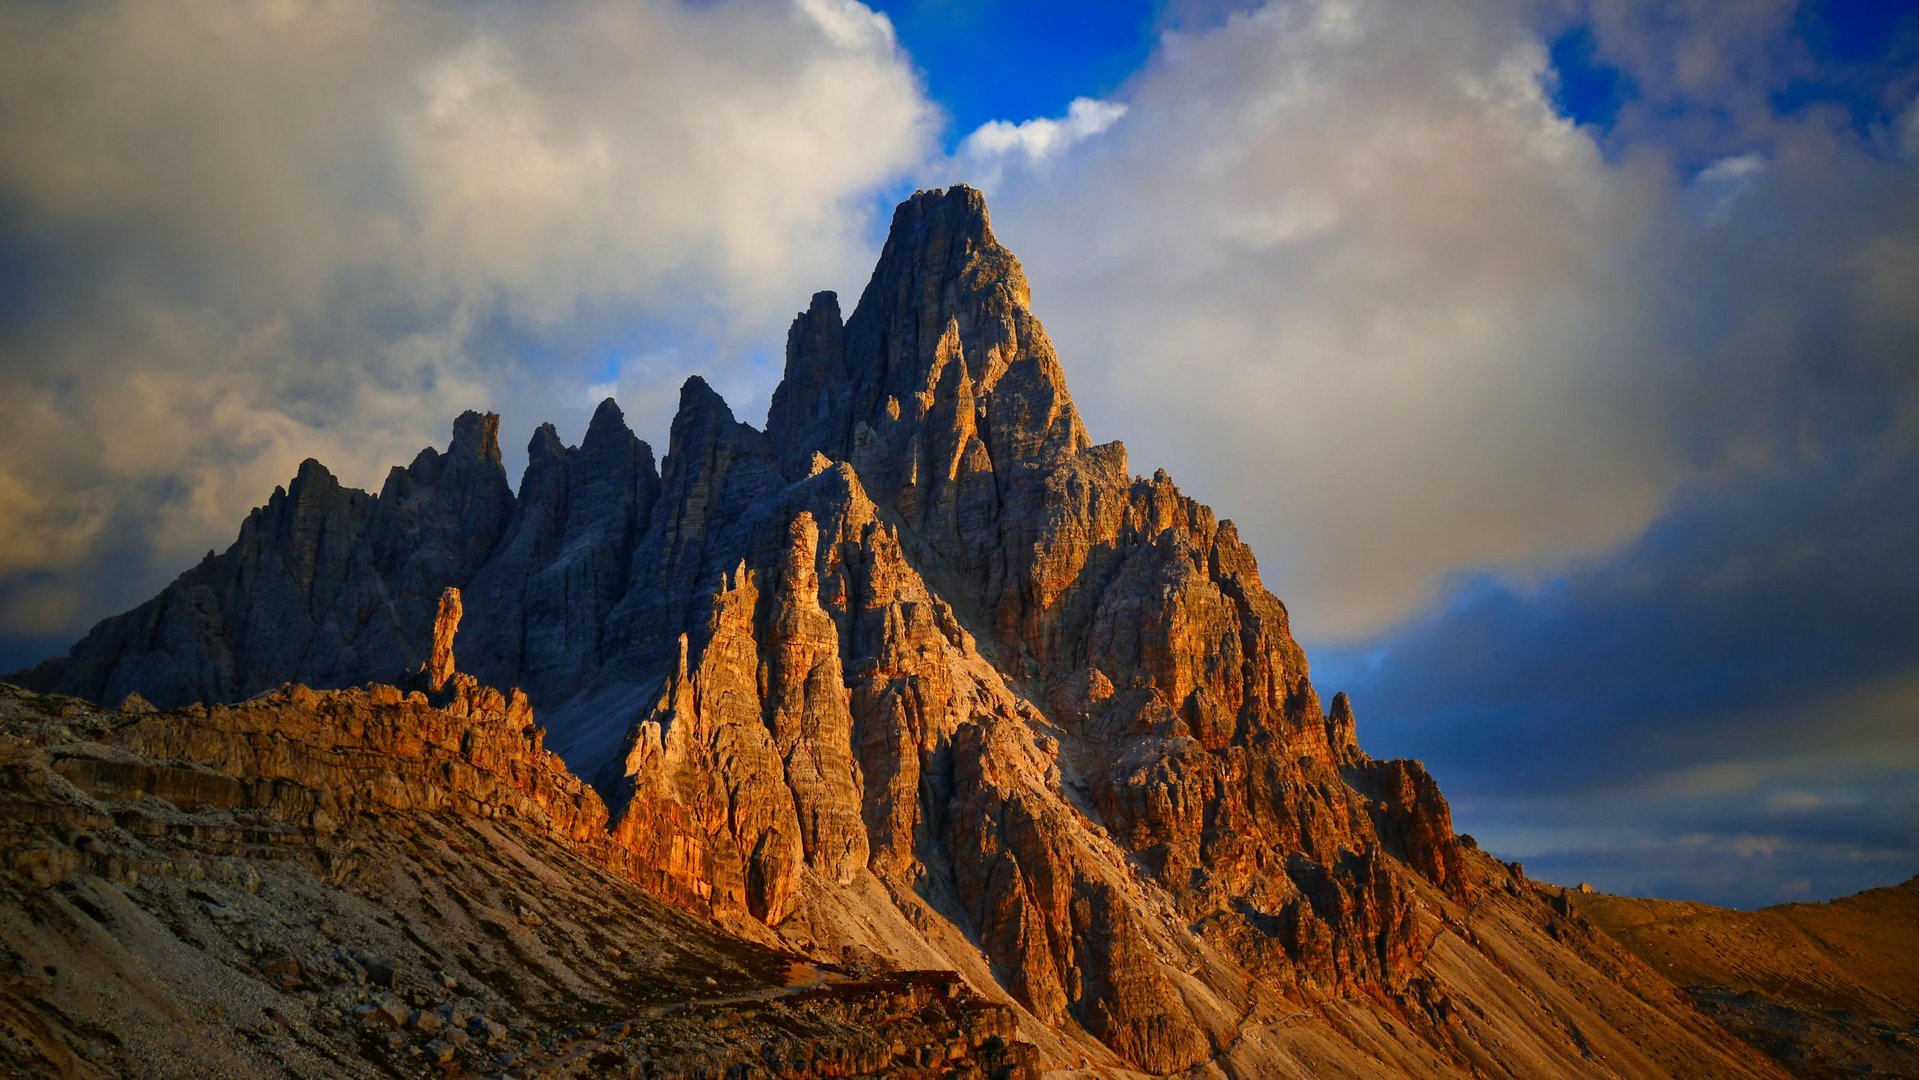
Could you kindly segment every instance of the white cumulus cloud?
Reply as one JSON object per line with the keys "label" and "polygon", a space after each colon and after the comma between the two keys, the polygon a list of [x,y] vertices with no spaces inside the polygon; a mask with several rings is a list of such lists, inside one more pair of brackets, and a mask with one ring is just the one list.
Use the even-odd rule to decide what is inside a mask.
{"label": "white cumulus cloud", "polygon": [[[0,332],[0,634],[73,634],[76,618],[123,608],[232,535],[241,517],[312,454],[358,485],[377,485],[386,466],[444,438],[461,408],[499,408],[515,440],[545,418],[584,425],[584,389],[614,378],[626,357],[697,344],[685,361],[728,389],[765,393],[765,375],[747,362],[814,288],[857,283],[867,270],[878,191],[928,158],[938,118],[885,18],[850,0],[796,0],[792,3],[575,0],[543,4],[339,0],[239,5],[213,0],[113,0],[82,5],[10,5],[0,13],[0,245],[8,265],[29,268]],[[652,400],[633,420],[654,437],[666,424]]]}
{"label": "white cumulus cloud", "polygon": [[[1704,113],[1738,119],[1703,133],[1630,117],[1638,142],[1614,147],[1555,109],[1551,60],[1536,9],[1500,0],[1414,6],[1377,0],[1274,0],[1164,37],[1144,70],[1127,83],[1125,120],[1096,138],[1048,145],[1045,169],[1007,169],[992,192],[997,232],[1021,256],[1095,438],[1124,438],[1138,472],[1166,465],[1187,489],[1236,519],[1309,640],[1364,638],[1428,605],[1461,567],[1494,567],[1514,576],[1545,574],[1616,549],[1658,517],[1680,486],[1731,460],[1751,465],[1842,430],[1856,403],[1905,399],[1889,349],[1913,311],[1889,282],[1908,277],[1914,184],[1816,113],[1788,119],[1752,111],[1745,93],[1764,101],[1778,4],[1757,24],[1727,29],[1714,5],[1593,4],[1601,51],[1634,66],[1674,65],[1659,94],[1705,96]],[[1711,167],[1697,177],[1662,148],[1667,137],[1709,147]]]}
{"label": "white cumulus cloud", "polygon": [[1030,163],[1042,162],[1074,144],[1103,133],[1126,114],[1126,105],[1117,102],[1081,97],[1070,102],[1067,114],[1060,118],[1036,118],[1017,123],[1001,120],[989,121],[970,133],[959,145],[960,157],[983,160],[1003,155],[1019,157]]}

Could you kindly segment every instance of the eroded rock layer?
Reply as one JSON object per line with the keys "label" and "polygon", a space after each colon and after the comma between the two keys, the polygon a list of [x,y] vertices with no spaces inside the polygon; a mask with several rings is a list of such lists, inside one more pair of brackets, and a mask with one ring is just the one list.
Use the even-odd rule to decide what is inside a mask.
{"label": "eroded rock layer", "polygon": [[983,1000],[950,972],[897,973],[805,961],[668,907],[634,883],[630,855],[611,841],[601,800],[541,745],[522,698],[499,695],[458,674],[439,703],[389,687],[320,692],[294,687],[237,706],[123,713],[0,687],[0,1075],[185,1077],[493,1075],[735,1077],[1034,1077],[1034,1049],[1016,1041],[1015,1010]]}
{"label": "eroded rock layer", "polygon": [[[795,319],[765,431],[740,422],[703,380],[685,384],[660,473],[609,402],[576,450],[541,428],[517,500],[504,486],[491,417],[463,416],[448,454],[426,451],[376,497],[343,490],[312,462],[243,528],[241,540],[135,611],[103,623],[67,657],[20,676],[29,685],[108,701],[135,690],[163,706],[230,699],[293,679],[328,686],[395,677],[435,661],[435,597],[464,588],[461,665],[489,685],[523,687],[567,762],[605,797],[612,825],[570,842],[609,845],[626,872],[675,904],[820,957],[855,949],[898,968],[953,968],[981,991],[1017,1006],[1023,1032],[1052,1065],[1259,1075],[1337,1066],[1359,1074],[1660,1072],[1659,1060],[1703,1053],[1722,1076],[1764,1068],[1700,1045],[1704,1022],[1667,993],[1619,984],[1641,973],[1597,939],[1575,948],[1511,870],[1460,847],[1439,789],[1416,761],[1374,761],[1359,748],[1351,702],[1322,703],[1287,618],[1231,524],[1182,494],[1167,475],[1133,476],[1123,445],[1091,443],[1015,258],[995,240],[979,193],[959,187],[918,194],[899,208],[875,273],[849,318],[826,292]],[[1578,991],[1533,985],[1564,964],[1592,973]]]}

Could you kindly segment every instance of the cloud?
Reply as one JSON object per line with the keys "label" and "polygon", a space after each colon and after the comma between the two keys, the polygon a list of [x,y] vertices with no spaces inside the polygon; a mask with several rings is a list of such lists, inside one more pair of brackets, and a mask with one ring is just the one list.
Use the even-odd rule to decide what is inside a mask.
{"label": "cloud", "polygon": [[[798,299],[823,285],[856,283],[866,269],[878,189],[928,157],[938,119],[884,18],[849,0],[760,3],[325,3],[142,2],[11,6],[0,22],[0,276],[11,294],[0,306],[0,635],[57,636],[143,597],[210,546],[225,546],[241,516],[313,454],[359,485],[377,485],[386,466],[444,438],[450,418],[469,406],[504,410],[510,433],[549,418],[584,424],[583,391],[632,358],[680,345],[721,384],[764,395],[763,352]],[[663,432],[665,416],[628,408],[636,422]]]}
{"label": "cloud", "polygon": [[1897,128],[1898,136],[1898,150],[1902,157],[1909,162],[1919,158],[1919,97],[1915,97],[1901,113]]}
{"label": "cloud", "polygon": [[1605,550],[1641,528],[1669,493],[1676,447],[1660,409],[1672,353],[1658,322],[1670,259],[1644,256],[1679,226],[1659,162],[1609,163],[1587,134],[1556,113],[1543,87],[1548,53],[1508,5],[1485,3],[1413,10],[1378,3],[1280,3],[1233,15],[1207,30],[1169,34],[1130,90],[1124,124],[1054,155],[1046,170],[1010,170],[992,192],[999,232],[1029,265],[1038,312],[1056,338],[1096,437],[1125,436],[1139,469],[1167,465],[1188,488],[1240,522],[1309,637],[1358,637],[1430,600],[1442,575],[1461,564],[1543,562]]}
{"label": "cloud", "polygon": [[1751,0],[1735,6],[1696,0],[1650,3],[1645,0],[1589,0],[1583,6],[1601,59],[1618,66],[1635,85],[1637,101],[1628,104],[1625,124],[1650,126],[1677,121],[1686,125],[1690,139],[1709,142],[1746,137],[1771,123],[1774,115],[1767,97],[1805,69],[1810,61],[1791,34],[1799,0]]}
{"label": "cloud", "polygon": [[[1433,602],[1450,572],[1484,564],[1533,579],[1618,548],[1656,519],[1683,484],[1839,419],[1903,380],[1874,345],[1819,353],[1812,344],[1826,330],[1886,340],[1911,305],[1893,301],[1877,316],[1844,309],[1867,293],[1868,261],[1902,278],[1913,186],[1903,169],[1821,115],[1769,121],[1766,152],[1747,146],[1690,165],[1697,148],[1659,141],[1613,148],[1554,109],[1546,21],[1527,5],[1490,0],[1414,9],[1366,0],[1278,1],[1165,37],[1147,67],[1127,85],[1125,121],[1098,137],[1053,152],[1042,169],[1006,168],[991,190],[998,232],[1028,265],[1038,312],[1057,342],[1096,438],[1125,437],[1138,470],[1167,465],[1184,486],[1237,520],[1309,640],[1362,640]],[[1772,82],[1733,34],[1713,58],[1679,59],[1673,94]]]}
{"label": "cloud", "polygon": [[1693,185],[1705,194],[1709,202],[1705,215],[1707,221],[1714,224],[1723,223],[1729,218],[1733,202],[1766,168],[1766,159],[1759,153],[1746,153],[1719,159],[1701,170],[1693,180]]}
{"label": "cloud", "polygon": [[1126,106],[1122,103],[1079,97],[1071,102],[1066,116],[1058,119],[1036,118],[1017,123],[1000,120],[989,121],[968,135],[958,146],[959,157],[985,161],[1007,154],[1021,157],[1027,165],[1040,163],[1077,143],[1104,132],[1126,114]]}
{"label": "cloud", "polygon": [[1907,615],[1919,602],[1919,506],[1905,495],[1919,483],[1919,460],[1908,429],[1861,452],[1811,453],[1755,474],[1694,485],[1662,520],[1627,548],[1533,588],[1482,576],[1459,580],[1444,603],[1416,622],[1361,648],[1320,650],[1317,679],[1353,692],[1369,750],[1423,757],[1456,802],[1456,818],[1490,848],[1525,858],[1537,873],[1589,879],[1607,889],[1748,904],[1772,902],[1779,882],[1809,878],[1821,897],[1904,879],[1919,860],[1919,636]]}
{"label": "cloud", "polygon": [[897,48],[896,38],[890,19],[855,0],[798,0],[800,9],[821,28],[836,45],[848,50],[884,52]]}
{"label": "cloud", "polygon": [[[1919,864],[1919,708],[1915,501],[1919,475],[1919,190],[1909,156],[1886,150],[1913,100],[1906,76],[1822,61],[1799,37],[1791,5],[1454,3],[1437,7],[1352,0],[1278,0],[1181,24],[1125,89],[1126,121],[1029,169],[1010,159],[991,190],[997,232],[1022,257],[1094,438],[1125,437],[1136,472],[1167,465],[1184,488],[1236,519],[1310,650],[1322,690],[1351,690],[1370,752],[1425,758],[1454,802],[1458,824],[1544,876],[1629,891],[1749,904],[1900,881]],[[1558,112],[1549,42],[1571,26],[1631,85],[1618,119],[1602,131]]]}
{"label": "cloud", "polygon": [[1684,160],[1691,166],[1768,147],[1776,137],[1792,138],[1792,129],[1813,113],[1823,123],[1836,120],[1867,129],[1911,100],[1919,75],[1911,60],[1919,40],[1919,22],[1897,5],[1807,3],[1802,0],[1754,0],[1736,5],[1705,0],[1580,0],[1557,5],[1587,30],[1597,60],[1625,83],[1628,93],[1605,138],[1609,146],[1622,147],[1652,139],[1683,147]]}

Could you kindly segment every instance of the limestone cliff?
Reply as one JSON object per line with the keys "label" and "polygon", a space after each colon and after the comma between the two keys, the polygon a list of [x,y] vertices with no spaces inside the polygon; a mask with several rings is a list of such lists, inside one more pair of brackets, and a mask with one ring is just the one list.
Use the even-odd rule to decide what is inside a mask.
{"label": "limestone cliff", "polygon": [[432,656],[437,596],[464,588],[462,665],[485,684],[523,688],[567,763],[604,795],[620,865],[657,897],[814,956],[869,955],[892,967],[955,969],[983,993],[1017,1007],[1022,1033],[1052,1065],[1240,1076],[1306,1071],[1656,1075],[1695,1060],[1719,1075],[1766,1074],[1757,1058],[1709,1047],[1709,1025],[1605,942],[1570,927],[1510,868],[1460,846],[1439,788],[1417,762],[1373,760],[1360,749],[1350,701],[1323,706],[1282,604],[1266,590],[1238,532],[1160,474],[1134,476],[1120,443],[1092,444],[1014,257],[996,241],[980,193],[961,187],[917,194],[900,207],[874,274],[849,318],[826,292],[794,320],[765,431],[741,422],[701,379],[685,384],[660,473],[609,402],[576,450],[542,427],[516,499],[500,477],[494,419],[467,414],[446,454],[427,451],[375,497],[342,489],[315,464],[246,523],[239,541],[133,612],[104,622],[66,657],[19,676],[27,685],[109,701],[135,690],[163,706],[230,700],[288,680],[336,686],[412,672]]}

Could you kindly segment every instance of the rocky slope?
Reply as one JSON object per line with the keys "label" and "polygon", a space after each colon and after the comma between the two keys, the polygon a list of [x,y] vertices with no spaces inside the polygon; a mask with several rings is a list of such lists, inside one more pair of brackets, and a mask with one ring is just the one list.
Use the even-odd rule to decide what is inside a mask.
{"label": "rocky slope", "polygon": [[0,1075],[187,1077],[462,1075],[516,1070],[553,1075],[755,1076],[1033,1076],[1033,1048],[1014,1042],[1015,1012],[970,993],[953,973],[876,973],[807,962],[665,906],[633,883],[628,855],[610,842],[600,799],[542,747],[523,707],[459,675],[440,707],[390,687],[321,693],[295,687],[231,707],[124,713],[4,687],[0,695]]}
{"label": "rocky slope", "polygon": [[1919,978],[1911,959],[1919,954],[1919,877],[1896,887],[1876,889],[1824,903],[1780,905],[1755,911],[1734,911],[1701,904],[1631,898],[1574,890],[1566,898],[1577,910],[1679,986],[1708,1014],[1803,1077],[1919,1076]]}
{"label": "rocky slope", "polygon": [[899,208],[877,268],[850,318],[823,292],[795,320],[765,431],[740,422],[702,380],[685,384],[661,469],[608,402],[576,450],[540,429],[517,498],[505,486],[491,417],[462,416],[451,448],[394,471],[378,497],[344,490],[314,462],[244,525],[240,539],[137,610],[102,623],[66,657],[16,677],[27,686],[109,702],[135,691],[163,705],[232,700],[291,680],[330,687],[399,677],[430,657],[442,589],[464,590],[461,666],[485,685],[523,688],[557,752],[606,799],[611,827],[568,842],[610,847],[624,874],[678,907],[814,957],[856,949],[903,969],[954,969],[981,993],[1016,1006],[1021,1032],[1049,1064],[1164,1074],[1767,1074],[1762,1060],[1725,1040],[1668,986],[1506,867],[1458,842],[1444,797],[1417,762],[1373,760],[1359,748],[1351,702],[1320,698],[1286,618],[1231,524],[1182,494],[1165,474],[1133,476],[1123,445],[1090,442],[1016,260],[994,239],[980,194],[964,187],[918,194]]}

